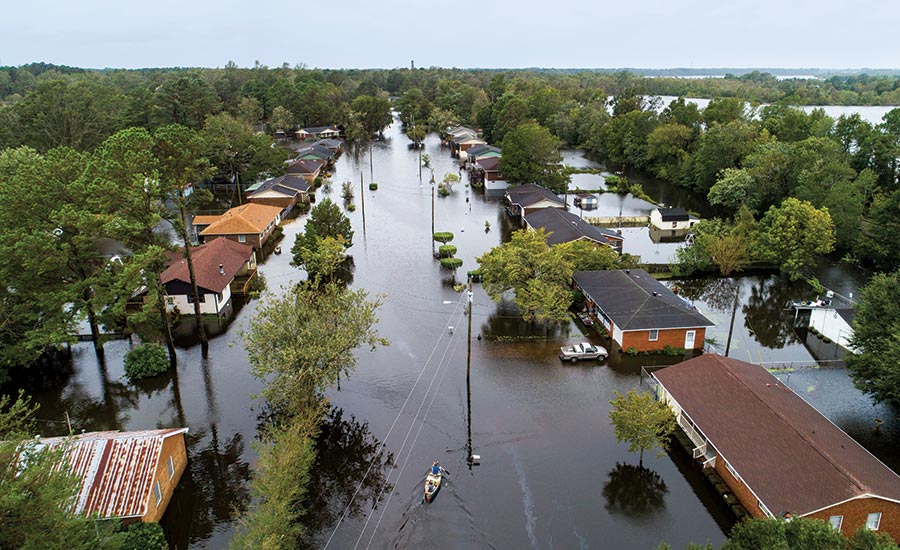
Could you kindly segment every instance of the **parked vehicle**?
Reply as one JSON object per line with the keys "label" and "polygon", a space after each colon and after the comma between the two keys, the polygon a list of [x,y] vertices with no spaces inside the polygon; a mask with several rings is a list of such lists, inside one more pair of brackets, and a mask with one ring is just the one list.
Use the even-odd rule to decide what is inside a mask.
{"label": "parked vehicle", "polygon": [[595,359],[599,361],[605,360],[608,356],[608,351],[603,347],[584,342],[570,346],[565,346],[560,348],[559,358],[564,361],[575,363],[580,360],[591,360]]}

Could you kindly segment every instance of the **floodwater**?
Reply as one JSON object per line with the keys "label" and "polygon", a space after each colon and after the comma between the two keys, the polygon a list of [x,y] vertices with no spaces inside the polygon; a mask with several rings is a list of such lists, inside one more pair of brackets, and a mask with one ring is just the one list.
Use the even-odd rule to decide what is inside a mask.
{"label": "floodwater", "polygon": [[[519,320],[507,305],[494,305],[476,283],[471,318],[471,367],[467,378],[467,319],[464,294],[453,290],[453,277],[432,257],[432,190],[429,168],[419,180],[418,155],[394,124],[372,148],[372,176],[368,151],[346,151],[337,163],[330,192],[316,192],[341,204],[341,182],[354,182],[356,211],[347,213],[354,227],[352,284],[382,298],[378,331],[392,343],[374,352],[359,351],[359,369],[330,394],[332,409],[319,440],[305,544],[311,548],[587,548],[648,549],[664,541],[679,549],[691,541],[721,544],[734,519],[682,450],[644,456],[644,469],[637,468],[638,457],[616,441],[608,417],[612,394],[640,386],[640,366],[679,362],[681,357],[627,357],[613,350],[606,364],[561,365],[556,355],[560,345],[586,339],[611,347],[605,338],[574,323],[548,330]],[[248,481],[256,455],[252,447],[262,406],[251,398],[261,385],[251,377],[240,334],[259,305],[254,300],[236,309],[235,319],[211,340],[209,361],[201,360],[199,347],[181,339],[177,372],[135,386],[124,381],[122,363],[129,341],[107,343],[105,364],[99,364],[89,344],[74,345],[73,366],[37,391],[46,435],[64,432],[66,411],[75,430],[138,429],[188,425],[189,468],[162,522],[173,548],[224,548],[235,529],[237,514],[250,504]],[[812,357],[792,329],[793,316],[782,308],[787,298],[808,297],[808,289],[775,276],[739,277],[740,297],[731,356],[756,361],[807,361]],[[896,414],[869,406],[865,397],[836,398],[851,390],[844,370],[796,370],[786,376],[791,384],[889,464],[896,464]],[[460,182],[449,197],[434,199],[434,230],[452,232],[463,265],[455,279],[477,266],[474,258],[507,239],[516,225],[502,213],[498,200]],[[734,291],[732,279],[671,281],[719,325],[710,334],[724,347]],[[285,224],[284,255],[269,257],[260,267],[273,291],[302,279],[303,273],[291,267],[289,250],[306,217]],[[425,505],[422,498],[424,473],[433,460],[440,460],[449,473],[434,502]],[[425,144],[437,181],[458,168],[436,137],[428,136]],[[858,285],[841,267],[821,268],[822,283],[852,293]],[[889,420],[878,437],[867,432],[870,413]],[[479,464],[469,467],[469,445]],[[380,185],[376,192],[367,189],[372,180]],[[620,197],[602,193],[601,202]]]}
{"label": "floodwater", "polygon": [[[891,106],[834,105],[816,106],[804,105],[798,107],[808,113],[816,109],[822,109],[829,116],[835,119],[835,120],[841,116],[850,116],[854,114],[859,114],[861,119],[875,125],[881,124],[884,115],[898,106]],[[710,99],[702,98],[685,98],[685,102],[694,103],[702,110],[708,106]],[[677,96],[666,96],[662,95],[657,97],[661,100],[660,107],[660,111],[669,105],[672,101],[677,99]],[[761,108],[767,104],[761,104]]]}

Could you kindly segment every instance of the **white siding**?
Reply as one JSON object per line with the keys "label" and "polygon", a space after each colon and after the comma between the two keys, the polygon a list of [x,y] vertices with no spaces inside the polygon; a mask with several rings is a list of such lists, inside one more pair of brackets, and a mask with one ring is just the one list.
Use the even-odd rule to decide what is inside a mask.
{"label": "white siding", "polygon": [[[205,294],[205,301],[201,303],[201,313],[214,315],[220,313],[231,297],[230,286],[223,290],[221,300],[215,293],[209,293]],[[194,305],[188,301],[187,295],[170,295],[166,297],[170,310],[176,308],[179,310],[182,315],[193,315],[194,311]]]}
{"label": "white siding", "polygon": [[621,347],[623,340],[623,332],[619,329],[618,325],[613,327],[613,332],[612,336],[613,340],[619,344]]}
{"label": "white siding", "polygon": [[829,338],[840,346],[844,348],[852,351],[849,341],[853,334],[853,329],[833,308],[817,308],[811,310],[810,325],[825,336]]}

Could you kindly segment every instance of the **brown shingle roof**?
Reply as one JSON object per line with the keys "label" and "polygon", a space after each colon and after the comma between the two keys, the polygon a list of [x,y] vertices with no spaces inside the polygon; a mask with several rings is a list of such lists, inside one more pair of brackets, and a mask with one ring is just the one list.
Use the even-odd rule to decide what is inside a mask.
{"label": "brown shingle roof", "polygon": [[[213,292],[221,292],[228,286],[245,262],[251,259],[253,255],[253,248],[224,238],[216,238],[203,245],[196,247],[192,247],[192,260],[198,286]],[[180,253],[161,275],[163,285],[176,280],[190,284],[189,270],[186,261]],[[219,265],[222,265],[223,275],[219,269]]]}
{"label": "brown shingle roof", "polygon": [[772,513],[778,515],[787,512],[803,515],[867,493],[900,502],[900,477],[761,366],[712,354],[708,354],[656,372],[655,376],[717,450]]}
{"label": "brown shingle roof", "polygon": [[[228,210],[199,234],[204,236],[219,235],[257,234],[265,230],[268,225],[278,217],[281,211],[281,207],[252,203],[248,203]],[[196,217],[193,224],[199,224]]]}

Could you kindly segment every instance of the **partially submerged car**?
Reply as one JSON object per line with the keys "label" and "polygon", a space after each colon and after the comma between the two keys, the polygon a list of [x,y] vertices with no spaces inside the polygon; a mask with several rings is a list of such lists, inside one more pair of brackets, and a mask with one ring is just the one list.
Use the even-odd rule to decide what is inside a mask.
{"label": "partially submerged car", "polygon": [[603,347],[594,345],[586,342],[569,346],[565,346],[560,348],[559,358],[564,361],[575,363],[580,360],[593,360],[604,361],[608,356],[608,351]]}

